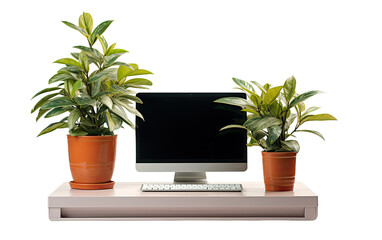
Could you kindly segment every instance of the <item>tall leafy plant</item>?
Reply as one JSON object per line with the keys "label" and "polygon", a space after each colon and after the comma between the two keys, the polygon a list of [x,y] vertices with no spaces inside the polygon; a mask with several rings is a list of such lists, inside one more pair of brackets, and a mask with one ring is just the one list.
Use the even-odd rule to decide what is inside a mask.
{"label": "tall leafy plant", "polygon": [[[337,120],[331,115],[326,113],[322,114],[311,114],[320,107],[314,107],[306,108],[304,101],[321,92],[316,90],[310,91],[300,94],[296,94],[296,80],[294,75],[285,81],[284,85],[273,87],[269,84],[262,85],[255,81],[248,82],[234,77],[233,81],[237,84],[239,89],[246,93],[249,100],[237,97],[227,97],[218,99],[214,102],[238,106],[244,111],[248,112],[248,120],[242,125],[238,125],[234,124],[223,127],[221,130],[232,128],[241,128],[246,130],[249,138],[248,146],[260,146],[265,152],[298,152],[300,148],[299,143],[294,139],[296,133],[304,132],[314,134],[325,140],[321,133],[314,130],[299,129],[304,123],[312,121],[320,121]],[[260,94],[256,94],[255,87],[259,89]]]}
{"label": "tall leafy plant", "polygon": [[[109,45],[103,34],[113,21],[105,21],[101,23],[94,29],[92,16],[88,13],[84,13],[79,17],[78,26],[65,20],[63,23],[79,32],[86,38],[88,46],[78,45],[73,47],[77,52],[71,53],[72,58],[62,58],[54,62],[65,66],[60,69],[49,79],[49,83],[56,86],[43,89],[34,95],[32,99],[43,94],[45,95],[34,106],[30,113],[38,111],[36,122],[42,117],[49,118],[66,113],[66,117],[58,121],[53,122],[40,132],[38,136],[48,133],[61,128],[69,128],[69,134],[73,136],[82,136],[87,135],[91,136],[114,135],[114,131],[121,127],[123,122],[134,129],[134,123],[128,119],[126,111],[131,113],[143,119],[142,115],[132,106],[134,102],[139,104],[143,103],[135,94],[133,88],[145,89],[153,84],[150,80],[136,76],[140,75],[153,74],[150,71],[138,68],[137,64],[116,61],[119,57],[128,51],[116,47],[116,43]],[[99,52],[94,45],[98,41],[101,48]]]}

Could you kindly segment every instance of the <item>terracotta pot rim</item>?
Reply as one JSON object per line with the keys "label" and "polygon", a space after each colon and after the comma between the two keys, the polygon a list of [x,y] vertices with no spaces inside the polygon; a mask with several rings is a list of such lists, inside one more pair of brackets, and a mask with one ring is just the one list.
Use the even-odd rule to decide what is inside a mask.
{"label": "terracotta pot rim", "polygon": [[293,155],[291,156],[297,155],[297,152],[270,152],[262,151],[262,155],[266,154],[267,155]]}
{"label": "terracotta pot rim", "polygon": [[117,137],[117,134],[113,135],[96,136],[72,136],[69,134],[67,134],[67,137],[78,138],[86,138],[90,139],[93,138],[97,139],[102,138],[112,138]]}

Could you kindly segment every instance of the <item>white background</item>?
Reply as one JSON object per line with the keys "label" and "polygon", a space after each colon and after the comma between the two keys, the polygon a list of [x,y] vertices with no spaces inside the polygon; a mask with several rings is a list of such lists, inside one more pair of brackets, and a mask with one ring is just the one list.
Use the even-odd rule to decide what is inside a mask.
{"label": "white background", "polygon": [[[380,238],[381,188],[381,105],[380,91],[382,79],[382,6],[376,1],[206,1],[94,1],[7,1],[1,3],[0,20],[1,144],[1,223],[0,239],[38,238],[43,239],[193,239],[197,238],[214,239],[305,239],[342,238],[349,237],[371,239]],[[110,44],[117,42],[117,46],[131,51],[120,59],[156,73],[150,79],[155,83],[151,91],[230,91],[234,86],[231,76],[280,86],[291,74],[297,78],[297,92],[319,89],[326,92],[305,102],[309,106],[321,106],[320,113],[330,113],[339,118],[337,122],[308,122],[305,127],[320,131],[327,138],[325,142],[317,137],[302,133],[298,137],[302,149],[298,155],[297,181],[304,181],[319,197],[319,215],[316,221],[307,222],[285,221],[238,221],[78,222],[52,222],[48,220],[47,196],[60,184],[71,179],[67,157],[66,129],[36,138],[36,134],[51,122],[45,119],[36,123],[30,111],[36,101],[29,100],[34,93],[48,86],[48,79],[61,67],[51,62],[69,56],[72,46],[87,44],[83,35],[59,22],[65,20],[78,24],[78,17],[83,11],[90,12],[96,25],[105,20],[115,20],[104,35]],[[135,168],[135,153],[134,132],[129,128],[118,130],[117,162],[113,181],[171,181],[173,173],[136,173]],[[249,170],[241,173],[208,173],[209,181],[262,181],[261,150],[252,147],[249,151]]]}

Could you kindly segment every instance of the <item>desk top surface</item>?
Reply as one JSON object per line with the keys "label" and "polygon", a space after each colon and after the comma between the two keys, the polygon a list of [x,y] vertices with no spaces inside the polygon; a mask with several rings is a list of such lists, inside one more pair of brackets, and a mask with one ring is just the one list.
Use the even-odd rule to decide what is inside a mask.
{"label": "desk top surface", "polygon": [[[261,182],[242,182],[237,184],[242,184],[243,188],[243,192],[143,192],[139,189],[143,183],[151,183],[149,182],[116,182],[116,183],[113,189],[101,190],[83,190],[71,189],[68,183],[64,183],[55,190],[49,197],[93,197],[91,198],[103,197],[178,197],[249,197],[318,197],[310,189],[300,182],[295,182],[294,191],[274,192],[265,191],[264,184]],[[168,182],[155,182],[155,184],[166,183],[170,183]]]}

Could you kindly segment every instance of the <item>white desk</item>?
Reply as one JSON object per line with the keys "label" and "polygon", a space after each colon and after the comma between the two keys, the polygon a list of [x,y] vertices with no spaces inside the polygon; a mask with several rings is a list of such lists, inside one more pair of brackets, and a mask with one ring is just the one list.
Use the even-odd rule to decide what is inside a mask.
{"label": "white desk", "polygon": [[71,189],[68,183],[64,183],[49,196],[49,219],[54,220],[313,220],[317,219],[318,197],[302,183],[296,183],[294,191],[288,192],[265,192],[263,183],[251,182],[243,183],[243,192],[140,192],[141,183],[130,183],[116,182],[114,189],[102,190],[81,190]]}

